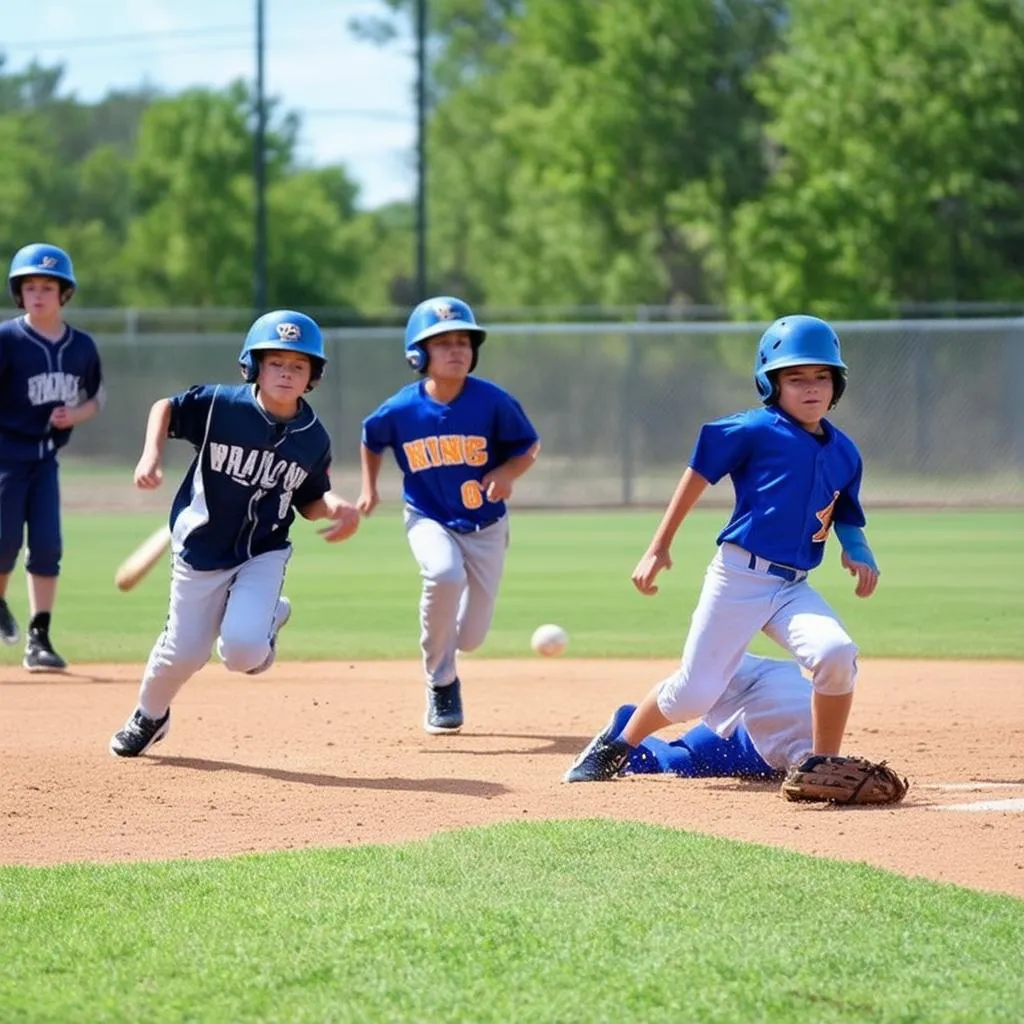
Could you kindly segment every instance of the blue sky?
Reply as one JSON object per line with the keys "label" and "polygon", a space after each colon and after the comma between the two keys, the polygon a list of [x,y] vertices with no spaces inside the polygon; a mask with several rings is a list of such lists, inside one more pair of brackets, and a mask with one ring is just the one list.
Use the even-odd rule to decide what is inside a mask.
{"label": "blue sky", "polygon": [[[371,207],[393,199],[412,198],[415,185],[413,154],[415,141],[414,48],[410,30],[384,48],[357,40],[348,27],[350,19],[388,12],[378,0],[265,0],[266,49],[265,64],[266,91],[303,116],[299,157],[309,164],[344,163],[361,187],[361,205]],[[222,86],[239,77],[254,79],[255,0],[51,0],[43,3],[5,3],[1,49],[9,71],[23,69],[34,57],[46,65],[65,65],[64,89],[84,101],[96,100],[110,90],[147,82],[173,92],[194,85]]]}

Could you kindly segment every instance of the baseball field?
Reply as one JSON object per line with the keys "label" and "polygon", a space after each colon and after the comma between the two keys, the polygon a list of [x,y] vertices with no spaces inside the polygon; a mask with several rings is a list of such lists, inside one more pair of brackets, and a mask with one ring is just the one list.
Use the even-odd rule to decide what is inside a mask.
{"label": "baseball field", "polygon": [[[346,545],[324,546],[311,524],[299,523],[286,588],[295,608],[271,673],[237,678],[212,662],[180,693],[169,738],[136,762],[110,758],[106,742],[132,709],[142,663],[163,622],[168,578],[162,565],[127,595],[113,589],[114,568],[161,516],[73,511],[65,515],[66,560],[53,640],[72,665],[67,675],[33,676],[20,668],[20,648],[0,649],[0,1020],[8,1021],[721,1021],[1020,1021],[1024,1013],[1024,514],[1020,511],[872,511],[869,535],[884,574],[876,596],[859,601],[832,545],[814,580],[862,647],[861,672],[845,750],[888,761],[912,780],[904,804],[852,809],[786,803],[768,782],[644,777],[565,787],[561,773],[618,704],[635,701],[675,665],[722,512],[697,511],[682,530],[657,598],[637,596],[628,580],[661,512],[513,512],[511,550],[494,628],[483,650],[461,662],[468,725],[458,737],[423,733],[416,608],[419,580],[395,509],[384,508]],[[540,659],[528,649],[531,629],[548,620],[567,627],[572,643],[563,659]],[[22,626],[27,615],[20,567],[8,596]]]}

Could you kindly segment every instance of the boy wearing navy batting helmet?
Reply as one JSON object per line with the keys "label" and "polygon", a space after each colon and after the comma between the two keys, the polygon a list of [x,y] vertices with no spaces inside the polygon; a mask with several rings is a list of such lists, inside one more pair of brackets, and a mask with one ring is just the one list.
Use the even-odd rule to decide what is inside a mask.
{"label": "boy wearing navy batting helmet", "polygon": [[825,418],[846,391],[847,373],[836,333],[829,324],[813,316],[797,315],[777,319],[762,336],[756,355],[754,379],[763,406],[703,425],[689,462],[650,545],[631,576],[640,594],[655,595],[657,574],[671,567],[670,545],[678,529],[707,486],[729,475],[737,496],[732,516],[717,538],[718,550],[708,569],[678,670],[651,690],[616,737],[600,732],[566,773],[565,782],[611,779],[628,761],[631,751],[652,733],[670,724],[704,716],[719,701],[740,665],[751,638],[760,630],[785,647],[811,676],[812,754],[790,771],[807,770],[838,756],[852,702],[858,649],[827,602],[806,582],[809,572],[819,565],[833,524],[842,547],[841,563],[857,580],[855,594],[868,598],[877,586],[879,570],[862,531],[866,521],[859,497],[863,466],[854,442]]}
{"label": "boy wearing navy batting helmet", "polygon": [[509,541],[507,506],[515,481],[533,465],[540,447],[537,433],[517,399],[495,384],[472,376],[486,335],[468,304],[453,296],[427,298],[412,311],[405,330],[405,359],[421,379],[401,389],[364,420],[361,450],[362,478],[358,509],[368,516],[379,502],[378,481],[384,451],[390,448],[403,475],[404,520],[407,538],[421,573],[420,639],[427,690],[424,728],[431,734],[458,733],[464,721],[457,653],[475,650],[483,643],[491,623]]}
{"label": "boy wearing navy batting helmet", "polygon": [[68,443],[73,429],[98,414],[104,400],[100,359],[92,337],[64,322],[62,310],[77,289],[72,261],[65,251],[47,243],[34,243],[21,248],[12,259],[8,276],[9,291],[23,315],[0,324],[0,641],[12,646],[19,638],[19,629],[6,601],[7,587],[27,530],[26,568],[30,614],[22,666],[32,672],[62,671],[67,662],[52,646],[50,631],[62,555],[58,462],[58,452]]}
{"label": "boy wearing navy batting helmet", "polygon": [[254,675],[268,670],[276,656],[277,634],[290,618],[292,605],[280,594],[292,549],[288,532],[297,510],[304,518],[333,520],[321,533],[328,542],[346,540],[359,526],[357,509],[330,490],[331,447],[328,433],[303,396],[321,380],[326,364],[322,334],[316,322],[298,311],[278,310],[258,318],[249,330],[239,358],[243,385],[200,385],[154,403],[149,415],[143,451],[134,473],[136,486],[149,490],[161,484],[164,447],[168,437],[187,440],[197,453],[175,496],[170,513],[172,562],[169,610],[165,626],[151,653],[142,679],[137,707],[109,744],[113,755],[135,758],[168,734],[171,702],[187,680],[206,664],[216,641],[218,655],[229,670]]}

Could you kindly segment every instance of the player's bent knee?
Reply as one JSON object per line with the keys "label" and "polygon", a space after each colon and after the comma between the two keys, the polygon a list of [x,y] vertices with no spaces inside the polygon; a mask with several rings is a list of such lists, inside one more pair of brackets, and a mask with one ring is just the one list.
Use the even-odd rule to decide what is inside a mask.
{"label": "player's bent knee", "polygon": [[43,577],[57,577],[59,573],[62,550],[58,548],[42,549],[30,549],[27,553],[25,564],[26,573]]}
{"label": "player's bent knee", "polygon": [[837,696],[852,692],[855,686],[858,646],[853,642],[848,640],[836,644],[826,650],[817,664],[813,669],[812,684],[815,691],[826,695]]}
{"label": "player's bent knee", "polygon": [[657,700],[659,710],[669,722],[681,722],[703,716],[714,703],[724,687],[709,679],[701,680],[692,675],[686,676],[678,670],[674,675],[665,680],[660,687]]}
{"label": "player's bent knee", "polygon": [[218,645],[218,655],[228,671],[245,673],[264,664],[270,651],[269,640],[265,637],[241,637],[229,638],[222,637]]}
{"label": "player's bent knee", "polygon": [[460,594],[468,582],[465,570],[460,566],[455,565],[448,568],[437,574],[428,577],[424,582],[425,589],[432,591],[452,590]]}

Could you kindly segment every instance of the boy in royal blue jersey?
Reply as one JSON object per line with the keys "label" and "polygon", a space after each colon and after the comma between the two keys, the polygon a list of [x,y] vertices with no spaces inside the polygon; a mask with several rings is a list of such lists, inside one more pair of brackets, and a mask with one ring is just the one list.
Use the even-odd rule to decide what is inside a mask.
{"label": "boy in royal blue jersey", "polygon": [[96,416],[104,400],[100,359],[92,337],[63,322],[62,309],[77,288],[71,259],[62,248],[36,242],[19,250],[12,259],[8,279],[10,294],[25,314],[0,324],[0,641],[10,645],[19,641],[19,629],[6,600],[8,584],[27,530],[26,568],[30,611],[23,663],[30,672],[62,671],[67,664],[51,643],[50,630],[62,555],[58,453],[69,441],[73,428]]}
{"label": "boy in royal blue jersey", "polygon": [[539,450],[539,436],[516,399],[494,383],[472,377],[486,333],[465,301],[447,296],[428,299],[412,310],[405,332],[405,358],[421,379],[401,389],[364,420],[361,451],[362,481],[357,507],[368,516],[379,502],[378,481],[384,451],[390,448],[403,475],[404,521],[408,540],[421,573],[420,638],[427,688],[426,731],[433,734],[458,733],[464,720],[456,653],[477,649],[488,635],[510,538],[506,504],[516,480],[532,466]]}
{"label": "boy in royal blue jersey", "polygon": [[227,669],[253,675],[266,671],[275,660],[277,634],[291,616],[291,603],[280,594],[292,548],[288,534],[297,510],[306,520],[329,519],[333,524],[320,531],[327,542],[346,540],[359,527],[356,507],[330,491],[331,448],[328,433],[303,397],[321,379],[326,363],[321,329],[309,316],[286,309],[261,316],[248,331],[239,359],[244,385],[201,385],[154,403],[148,419],[144,448],[134,473],[136,486],[149,490],[161,484],[164,446],[168,437],[187,440],[197,453],[176,494],[170,514],[172,570],[168,618],[146,664],[136,709],[109,743],[113,755],[136,757],[168,734],[171,702],[186,682],[208,662],[214,642]]}
{"label": "boy in royal blue jersey", "polygon": [[760,630],[784,646],[812,676],[812,756],[838,756],[853,698],[857,648],[832,609],[807,582],[808,572],[820,564],[832,525],[843,547],[842,564],[857,578],[856,595],[868,598],[876,588],[879,571],[862,531],[866,521],[859,499],[863,463],[854,442],[824,417],[846,390],[846,373],[837,336],[828,323],[809,316],[789,316],[774,322],[759,342],[754,378],[764,406],[703,425],[694,452],[648,549],[631,576],[640,594],[655,595],[657,573],[671,567],[670,545],[681,523],[707,486],[729,475],[737,495],[732,517],[717,538],[718,550],[709,568],[685,644],[680,669],[654,687],[616,737],[598,734],[567,771],[565,782],[611,779],[629,759],[631,750],[656,731],[672,723],[711,715],[740,665],[751,638]]}

